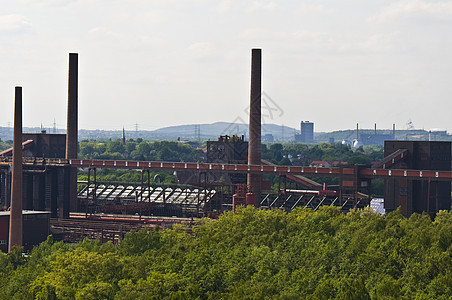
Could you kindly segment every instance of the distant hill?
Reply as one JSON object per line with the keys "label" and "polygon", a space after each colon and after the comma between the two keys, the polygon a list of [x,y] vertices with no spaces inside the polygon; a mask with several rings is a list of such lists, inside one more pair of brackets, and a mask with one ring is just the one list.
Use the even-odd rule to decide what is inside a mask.
{"label": "distant hill", "polygon": [[[197,129],[199,125],[199,136],[202,141],[207,140],[215,140],[221,135],[245,135],[248,139],[248,124],[238,123],[217,122],[210,124],[195,124],[171,126],[162,128],[152,131],[126,131],[126,138],[140,138],[148,140],[176,140],[179,138],[182,140],[198,140],[198,133]],[[434,141],[452,141],[452,136],[445,131],[435,131],[431,132],[424,130],[396,130],[396,140],[428,140],[429,138]],[[295,133],[299,133],[299,130],[290,127],[273,124],[262,124],[262,136],[269,134],[273,135],[275,142],[293,142]],[[316,143],[327,142],[334,140],[334,142],[341,142],[345,140],[353,141],[356,137],[356,129],[327,132],[315,132],[314,137]],[[102,130],[98,129],[94,130],[79,129],[79,139],[95,139],[102,140],[109,139],[113,140],[122,138],[122,130]],[[12,128],[6,127],[0,127],[0,140],[12,140]],[[27,133],[40,132],[42,128],[36,127],[24,127],[23,131]],[[365,135],[370,135],[375,134],[375,131],[370,129],[360,129],[359,133]],[[52,129],[47,129],[47,133],[65,133],[66,129],[57,129],[56,132]],[[383,134],[388,135],[392,134],[392,130],[377,130],[377,134]]]}
{"label": "distant hill", "polygon": [[[198,140],[198,133],[196,129],[199,125],[199,136],[201,140],[215,140],[221,135],[244,135],[248,138],[248,124],[238,123],[217,122],[212,124],[200,124],[180,125],[161,128],[153,131],[126,131],[126,138],[141,138],[149,140],[176,140],[179,138],[182,140]],[[279,142],[288,142],[294,140],[294,134],[297,130],[291,127],[272,124],[262,124],[262,135],[268,134],[272,134],[275,140]],[[122,130],[102,130],[98,129],[94,130],[79,129],[79,139],[120,139],[122,136]],[[8,140],[12,139],[12,128],[4,127],[0,127],[0,139],[4,140]],[[40,132],[41,128],[37,127],[31,128],[26,127],[23,131],[28,133],[33,132]],[[55,133],[66,133],[65,129],[58,129]],[[54,129],[48,129],[47,133],[54,133]]]}
{"label": "distant hill", "polygon": [[[186,139],[197,139],[196,126],[199,126],[200,137],[202,140],[211,139],[215,139],[222,135],[244,135],[248,138],[248,124],[220,122],[218,122],[211,124],[200,124],[172,126],[163,128],[150,132],[154,137],[168,137]],[[294,139],[294,134],[296,129],[286,126],[271,124],[262,124],[262,135],[268,134],[272,134],[275,140],[287,142]]]}

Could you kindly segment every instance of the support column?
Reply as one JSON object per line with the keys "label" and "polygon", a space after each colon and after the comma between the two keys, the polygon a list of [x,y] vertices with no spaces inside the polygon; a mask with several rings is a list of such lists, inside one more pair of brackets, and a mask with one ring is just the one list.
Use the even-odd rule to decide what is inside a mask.
{"label": "support column", "polygon": [[70,186],[72,178],[71,179],[72,171],[71,167],[66,168],[61,168],[57,170],[58,174],[57,179],[57,186],[58,194],[57,198],[58,214],[58,218],[65,219],[69,218],[69,205],[70,205],[69,201],[70,197],[69,192],[71,191],[66,187]]}
{"label": "support column", "polygon": [[0,175],[0,209],[2,209],[6,207],[6,203],[5,188],[5,178],[6,172],[1,172]]}
{"label": "support column", "polygon": [[11,204],[11,191],[12,185],[11,187],[12,175],[12,168],[10,168],[6,171],[5,176],[5,195],[6,207],[10,208]]}
{"label": "support column", "polygon": [[51,213],[51,217],[53,218],[57,218],[58,216],[58,172],[57,174],[58,169],[53,169],[52,171],[48,173],[46,181],[47,189],[47,190],[49,197],[50,202],[49,205]]}
{"label": "support column", "polygon": [[24,195],[23,196],[23,209],[26,210],[35,210],[37,209],[33,207],[33,181],[34,177],[33,174],[24,174],[23,179],[24,188],[23,191]]}
{"label": "support column", "polygon": [[[250,108],[249,132],[248,165],[261,165],[261,90],[261,70],[262,58],[261,49],[252,49],[251,78]],[[261,189],[261,181],[262,179],[261,174],[248,174],[247,181],[249,192],[255,194],[257,199],[256,204],[260,203]]]}
{"label": "support column", "polygon": [[15,87],[14,127],[13,148],[12,189],[11,194],[10,226],[9,229],[9,238],[8,251],[12,250],[14,246],[23,246],[22,213],[22,197],[23,181],[22,158],[22,87]]}
{"label": "support column", "polygon": [[44,181],[44,174],[35,174],[37,175],[33,175],[33,186],[32,191],[33,189],[32,196],[32,205],[34,210],[45,210],[45,194],[44,192],[45,186],[43,185]]}

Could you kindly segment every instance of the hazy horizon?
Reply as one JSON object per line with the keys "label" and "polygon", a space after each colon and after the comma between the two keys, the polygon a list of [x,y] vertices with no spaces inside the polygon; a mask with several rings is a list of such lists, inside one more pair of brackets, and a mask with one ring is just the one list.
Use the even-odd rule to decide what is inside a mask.
{"label": "hazy horizon", "polygon": [[301,120],[315,122],[315,130],[322,132],[355,127],[357,122],[364,128],[372,128],[375,122],[379,128],[391,128],[394,122],[398,129],[406,129],[411,119],[415,128],[448,130],[452,88],[450,81],[452,66],[452,1],[421,0],[319,1],[234,1],[230,0],[154,1],[137,0],[132,2],[69,0],[4,0],[0,17],[0,68],[5,71],[0,73],[0,127],[12,122],[14,86],[23,86],[23,126],[42,124],[49,129],[55,120],[59,129],[66,126],[66,113],[68,53],[79,52],[79,128],[96,128],[104,130],[134,129],[136,122],[143,131],[181,124],[212,123],[218,121],[231,122],[248,119],[247,110],[249,102],[251,48],[263,48],[263,121],[298,128]]}

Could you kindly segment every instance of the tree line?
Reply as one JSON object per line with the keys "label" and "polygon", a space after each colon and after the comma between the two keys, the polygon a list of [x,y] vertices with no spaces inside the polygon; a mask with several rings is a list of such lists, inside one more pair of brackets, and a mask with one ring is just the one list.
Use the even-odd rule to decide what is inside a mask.
{"label": "tree line", "polygon": [[90,159],[110,159],[114,160],[129,159],[147,161],[181,161],[190,162],[197,161],[202,154],[202,150],[192,148],[188,145],[177,142],[165,141],[157,142],[145,141],[139,138],[136,141],[132,139],[128,140],[124,145],[119,141],[96,141],[84,140],[79,143],[79,154],[81,158]]}
{"label": "tree line", "polygon": [[263,211],[248,207],[240,209],[238,213],[226,212],[217,220],[202,219],[192,226],[179,225],[167,230],[154,229],[128,233],[118,246],[108,243],[101,245],[98,241],[86,240],[75,245],[52,241],[51,237],[27,255],[22,255],[20,248],[8,254],[0,254],[0,299],[268,299],[450,299],[452,292],[452,212],[440,211],[433,221],[428,215],[413,214],[410,218],[404,218],[398,210],[382,216],[365,209],[343,214],[336,207],[324,207],[317,211],[299,209],[287,214],[278,210]]}
{"label": "tree line", "polygon": [[[89,159],[126,159],[164,161],[180,161],[189,162],[198,161],[203,162],[206,158],[202,149],[206,147],[206,143],[202,144],[196,149],[188,145],[173,141],[164,141],[160,142],[152,141],[146,141],[139,138],[135,140],[131,139],[122,145],[120,141],[104,141],[84,140],[79,143],[79,157]],[[365,146],[355,150],[348,145],[344,145],[340,143],[303,144],[299,143],[289,143],[285,144],[275,143],[262,143],[262,158],[280,165],[308,165],[313,161],[320,160],[331,161],[339,161],[351,164],[368,164],[383,158],[383,146]]]}
{"label": "tree line", "polygon": [[[206,158],[203,150],[206,146],[206,142],[194,148],[186,144],[174,141],[147,141],[140,138],[134,139],[130,139],[123,145],[120,140],[83,140],[79,142],[79,157],[85,159],[110,159],[115,160],[128,159],[148,161],[165,161],[204,162]],[[383,158],[383,147],[374,145],[362,147],[356,150],[347,145],[339,143],[304,144],[300,143],[289,143],[285,144],[275,143],[262,143],[262,158],[279,165],[308,165],[313,161],[340,161],[351,164],[368,164]],[[0,151],[10,148],[12,145],[12,140],[4,141],[0,140]]]}

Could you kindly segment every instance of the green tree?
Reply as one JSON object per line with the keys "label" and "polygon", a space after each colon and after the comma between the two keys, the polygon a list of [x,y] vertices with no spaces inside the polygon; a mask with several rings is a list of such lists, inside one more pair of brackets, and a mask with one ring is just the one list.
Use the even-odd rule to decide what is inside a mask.
{"label": "green tree", "polygon": [[113,141],[109,143],[108,143],[107,147],[107,151],[111,153],[120,153],[120,154],[124,153],[125,150],[123,145],[122,145],[120,141]]}

